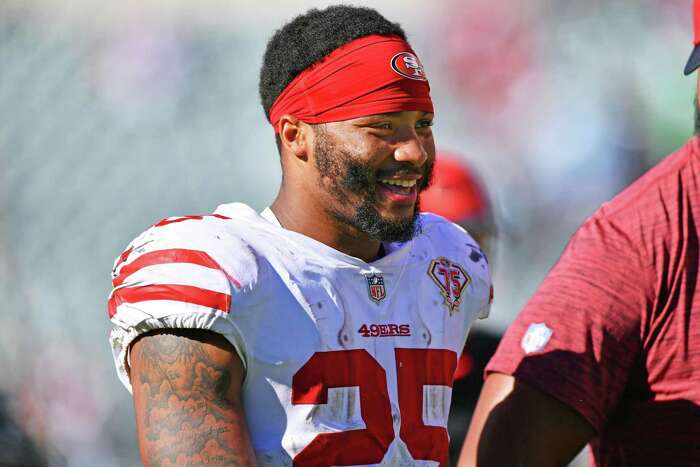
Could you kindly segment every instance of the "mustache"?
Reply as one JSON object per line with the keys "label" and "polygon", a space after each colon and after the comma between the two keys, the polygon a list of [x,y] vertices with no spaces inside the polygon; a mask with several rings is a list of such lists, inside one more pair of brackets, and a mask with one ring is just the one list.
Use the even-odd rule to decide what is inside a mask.
{"label": "mustache", "polygon": [[344,162],[345,170],[337,170],[338,175],[344,175],[341,179],[341,185],[347,189],[356,193],[363,192],[371,197],[375,195],[377,181],[381,178],[386,178],[406,176],[420,177],[417,184],[417,188],[419,192],[424,190],[432,183],[433,173],[434,161],[426,161],[426,163],[419,167],[409,163],[394,164],[376,171],[366,164],[354,161],[349,156]]}

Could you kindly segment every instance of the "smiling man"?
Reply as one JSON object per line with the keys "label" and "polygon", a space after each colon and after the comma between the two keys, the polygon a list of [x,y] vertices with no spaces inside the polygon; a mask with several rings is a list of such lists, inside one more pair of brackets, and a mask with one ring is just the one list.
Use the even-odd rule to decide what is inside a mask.
{"label": "smiling man", "polygon": [[432,132],[433,108],[425,72],[401,28],[370,9],[340,6],[306,12],[281,28],[269,41],[261,69],[260,92],[263,107],[276,136],[284,177],[276,200],[260,214],[242,203],[223,204],[212,215],[176,217],[161,221],[136,238],[116,260],[108,312],[115,326],[111,341],[120,378],[133,393],[140,451],[145,465],[263,465],[267,466],[446,465],[448,453],[447,423],[453,374],[473,319],[487,316],[490,304],[490,272],[473,239],[462,229],[440,217],[418,213],[418,193],[428,185],[435,156]]}

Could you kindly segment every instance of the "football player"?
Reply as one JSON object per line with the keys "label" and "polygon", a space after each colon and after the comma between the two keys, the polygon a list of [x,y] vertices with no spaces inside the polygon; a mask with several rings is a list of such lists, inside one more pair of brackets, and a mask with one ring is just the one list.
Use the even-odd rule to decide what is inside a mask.
{"label": "football player", "polygon": [[401,27],[370,9],[337,6],[311,10],[281,27],[268,42],[260,75],[260,100],[276,137],[284,179],[272,205],[260,213],[241,203],[222,204],[211,215],[166,218],[138,236],[116,260],[108,311],[115,328],[110,338],[120,379],[133,393],[140,452],[145,465],[339,466],[344,465],[446,465],[448,458],[447,420],[453,376],[472,321],[489,313],[491,279],[486,259],[472,255],[473,239],[460,228],[438,216],[418,213],[418,194],[429,184],[435,153],[431,126],[434,112],[426,72]]}

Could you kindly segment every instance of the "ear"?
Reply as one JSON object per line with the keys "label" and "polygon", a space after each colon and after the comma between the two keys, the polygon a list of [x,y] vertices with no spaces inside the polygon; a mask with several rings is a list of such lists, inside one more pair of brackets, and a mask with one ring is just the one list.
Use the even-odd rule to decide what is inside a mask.
{"label": "ear", "polygon": [[311,140],[310,127],[299,119],[292,115],[285,115],[280,118],[278,124],[279,136],[283,150],[301,160],[307,160]]}

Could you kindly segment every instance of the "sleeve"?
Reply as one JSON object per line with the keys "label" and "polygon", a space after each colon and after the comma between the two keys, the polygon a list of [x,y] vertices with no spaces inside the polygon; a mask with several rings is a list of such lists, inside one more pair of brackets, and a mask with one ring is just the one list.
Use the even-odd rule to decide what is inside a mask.
{"label": "sleeve", "polygon": [[[108,299],[108,315],[114,327],[110,335],[110,342],[120,380],[131,391],[129,376],[129,347],[140,334],[159,329],[206,329],[222,334],[230,341],[246,366],[244,342],[236,324],[229,317],[233,297],[245,292],[256,277],[255,259],[242,242],[227,241],[225,247],[236,254],[223,255],[217,252],[223,249],[214,239],[222,239],[212,227],[220,220],[197,217],[189,223],[158,223],[136,238],[116,260],[112,273],[112,290]],[[233,262],[226,257],[237,258]]]}
{"label": "sleeve", "polygon": [[576,410],[599,432],[618,402],[641,347],[640,329],[641,317],[647,302],[643,267],[634,244],[624,232],[604,219],[593,217],[579,229],[570,242],[558,262],[503,337],[498,349],[484,373],[497,372],[511,375],[547,393]]}

